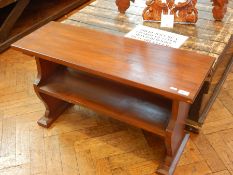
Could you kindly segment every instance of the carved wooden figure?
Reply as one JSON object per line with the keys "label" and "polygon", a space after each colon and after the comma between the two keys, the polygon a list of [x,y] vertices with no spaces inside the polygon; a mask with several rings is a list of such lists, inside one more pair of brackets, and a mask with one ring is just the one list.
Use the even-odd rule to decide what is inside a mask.
{"label": "carved wooden figure", "polygon": [[169,0],[164,3],[160,0],[147,0],[146,4],[147,6],[144,10],[142,15],[144,20],[148,20],[161,21],[161,15],[163,11],[163,14],[168,14],[169,10],[170,12],[170,14],[174,15],[175,21],[176,22],[183,22],[196,23],[196,22],[198,18],[198,12],[195,6],[196,6],[197,1],[195,0],[188,0],[185,2],[180,2],[176,4],[174,0]]}
{"label": "carved wooden figure", "polygon": [[119,12],[124,13],[125,13],[125,11],[129,8],[130,4],[130,0],[116,0],[116,4],[118,7]]}
{"label": "carved wooden figure", "polygon": [[217,20],[221,20],[223,19],[225,14],[227,10],[227,8],[228,0],[213,0],[213,6],[214,6],[212,11],[213,13],[213,17]]}
{"label": "carved wooden figure", "polygon": [[[196,22],[198,18],[197,14],[197,10],[195,6],[197,2],[197,0],[186,0],[188,1],[182,3],[178,3],[174,9],[173,12],[175,15],[175,21],[180,22]],[[168,7],[172,8],[171,7],[171,4],[174,4],[174,0],[167,0],[167,3],[162,3],[162,1],[160,0],[147,0],[146,4],[147,6],[144,10],[143,14],[143,18],[146,20],[151,20],[160,21],[161,19],[161,13],[163,9],[166,13]],[[227,8],[228,0],[212,0],[213,2],[213,11],[212,9],[214,19],[217,20],[222,20],[227,10]],[[122,13],[126,13],[124,12],[129,8],[130,4],[130,0],[116,0],[116,5],[118,6],[118,10]]]}

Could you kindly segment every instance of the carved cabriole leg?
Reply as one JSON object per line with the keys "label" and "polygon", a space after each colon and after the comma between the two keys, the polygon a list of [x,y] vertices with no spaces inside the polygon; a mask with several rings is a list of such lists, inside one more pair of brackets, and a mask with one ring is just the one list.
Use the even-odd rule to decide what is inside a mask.
{"label": "carved cabriole leg", "polygon": [[224,17],[227,10],[227,8],[228,0],[213,0],[213,7],[214,5],[212,12],[213,12],[213,16],[215,19],[216,20],[222,20]]}
{"label": "carved cabriole leg", "polygon": [[62,100],[55,98],[49,95],[43,93],[39,91],[39,87],[44,84],[46,83],[46,82],[52,75],[53,74],[60,70],[64,69],[65,67],[52,62],[48,61],[38,58],[36,58],[37,67],[38,73],[37,78],[34,84],[34,88],[37,95],[42,101],[44,103],[46,110],[44,116],[38,120],[38,123],[39,125],[47,128],[61,115],[71,104]]}
{"label": "carved cabriole leg", "polygon": [[115,2],[118,7],[119,12],[121,13],[125,13],[125,11],[129,8],[130,4],[130,0],[116,0]]}
{"label": "carved cabriole leg", "polygon": [[165,140],[166,150],[166,157],[164,163],[157,168],[157,173],[165,175],[169,175],[173,174],[173,173],[182,153],[188,140],[189,136],[189,134],[184,132],[185,124],[185,120],[188,114],[188,112],[190,105],[186,103],[182,102],[174,101],[172,107],[172,115],[167,127],[166,132]]}

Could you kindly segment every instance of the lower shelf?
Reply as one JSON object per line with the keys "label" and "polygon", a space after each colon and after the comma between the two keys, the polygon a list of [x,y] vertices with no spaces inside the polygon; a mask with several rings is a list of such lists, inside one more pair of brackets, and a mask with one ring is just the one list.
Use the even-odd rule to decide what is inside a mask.
{"label": "lower shelf", "polygon": [[117,119],[152,132],[154,132],[164,137],[168,121],[171,115],[171,101],[160,96],[158,96],[148,92],[130,87],[108,80],[92,76],[92,75],[81,72],[75,71],[66,67],[64,70],[57,72],[49,79],[45,85],[38,86],[38,91],[74,104],[80,104],[91,108],[97,111],[105,113],[110,116]]}

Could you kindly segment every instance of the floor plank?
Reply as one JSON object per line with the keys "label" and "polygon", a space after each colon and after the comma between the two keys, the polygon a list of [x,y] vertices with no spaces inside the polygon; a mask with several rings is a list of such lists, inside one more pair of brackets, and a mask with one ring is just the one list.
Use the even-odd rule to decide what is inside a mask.
{"label": "floor plank", "polygon": [[[155,170],[163,159],[165,149],[161,139],[147,133],[145,137],[143,132],[139,129],[109,118],[84,107],[75,106],[65,112],[49,129],[45,129],[38,126],[36,122],[44,113],[44,107],[35,94],[32,85],[36,76],[36,67],[34,59],[10,49],[0,55],[0,175],[7,175],[15,174],[24,175],[101,175],[156,175]],[[221,175],[228,175],[233,174],[233,114],[231,105],[233,105],[233,67],[222,89],[222,90],[210,112],[200,134],[196,135],[192,134],[183,154],[175,173],[178,175],[202,175],[206,174]],[[116,11],[116,6],[106,6],[106,4],[112,4],[114,0],[108,2],[105,0],[98,0],[78,13],[68,17],[66,22],[78,26],[83,26],[105,31],[119,35],[123,35],[142,20],[136,8],[142,9],[142,3],[133,5],[129,10],[126,15],[119,15]],[[189,25],[187,32],[197,30],[198,44],[201,44],[202,39],[210,38],[208,32],[213,34],[219,28],[223,28],[222,24],[217,22],[214,29],[213,24],[207,22],[211,16],[210,15],[199,20],[195,28]],[[227,39],[229,33],[233,33],[233,25],[226,24],[230,29],[224,33]],[[219,36],[212,39],[216,42],[222,41],[223,43],[227,41],[224,37]],[[198,6],[203,12],[203,7],[205,3],[210,6],[209,2],[202,1]],[[198,46],[199,50],[205,51],[206,55],[211,47],[202,48]],[[175,26],[175,31],[179,31],[179,26]],[[214,48],[217,57],[219,50]],[[95,9],[103,10],[100,14]],[[201,33],[199,29],[203,32],[203,27],[205,32]],[[208,8],[210,14],[211,7]]]}

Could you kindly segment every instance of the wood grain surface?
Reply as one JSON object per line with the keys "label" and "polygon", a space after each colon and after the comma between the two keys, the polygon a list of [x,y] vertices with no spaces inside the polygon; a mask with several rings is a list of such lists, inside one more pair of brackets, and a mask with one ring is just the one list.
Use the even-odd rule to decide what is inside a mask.
{"label": "wood grain surface", "polygon": [[[59,23],[52,22],[13,44],[12,47],[29,55],[32,55],[81,70],[110,79],[143,89],[175,99],[182,100],[189,103],[193,102],[212,66],[214,59],[208,56],[195,53],[147,43],[140,41],[113,35],[84,28],[75,27]],[[189,95],[183,95],[178,90],[188,91]],[[172,87],[178,88],[177,92],[170,87]]]}

